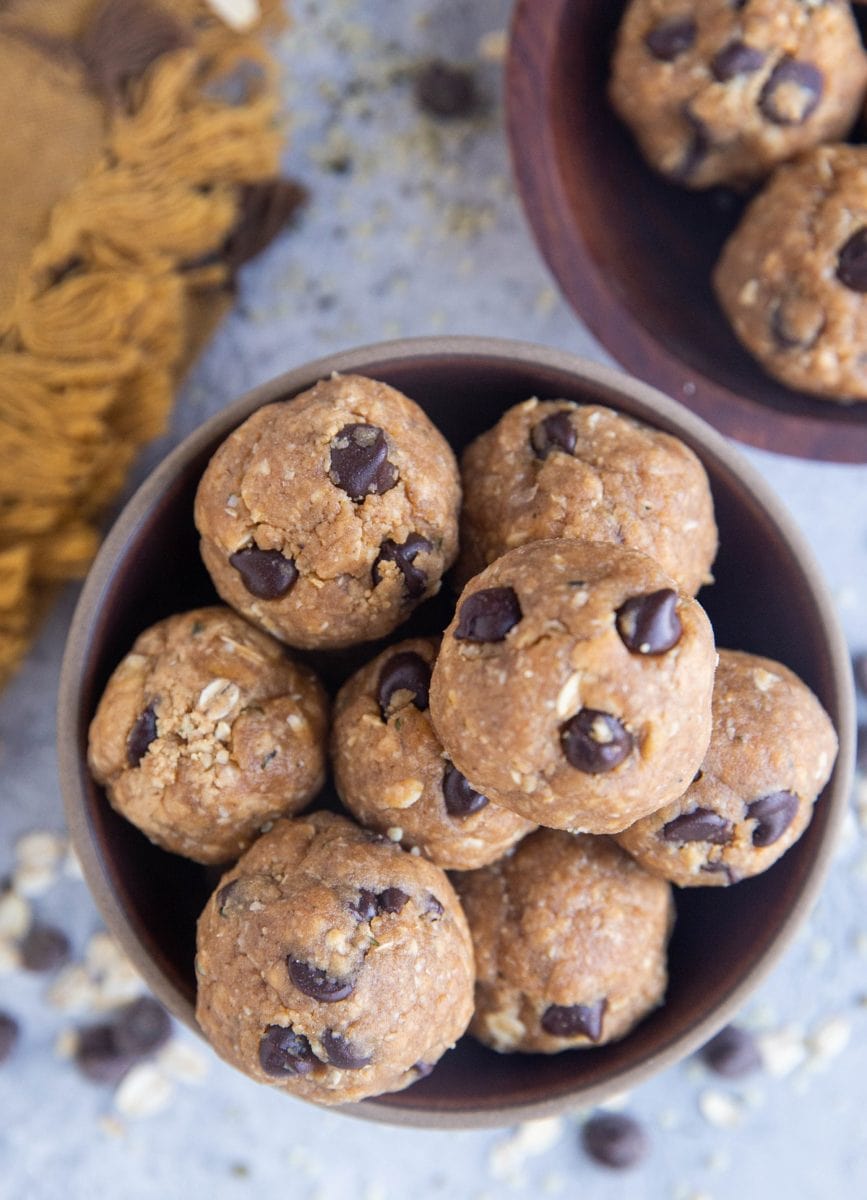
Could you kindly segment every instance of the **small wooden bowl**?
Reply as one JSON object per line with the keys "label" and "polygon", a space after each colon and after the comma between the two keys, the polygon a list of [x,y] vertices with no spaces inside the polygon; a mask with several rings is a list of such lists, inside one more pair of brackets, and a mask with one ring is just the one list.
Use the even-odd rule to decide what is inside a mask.
{"label": "small wooden bowl", "polygon": [[[497,420],[506,408],[533,395],[605,403],[680,437],[699,454],[711,478],[721,539],[716,585],[701,593],[721,645],[758,652],[785,661],[815,690],[841,733],[841,757],[804,838],[767,874],[728,889],[691,889],[677,895],[678,919],[670,950],[671,977],[667,1003],[618,1044],[553,1056],[501,1056],[465,1038],[427,1079],[404,1091],[343,1110],[391,1123],[444,1127],[504,1124],[593,1103],[624,1090],[697,1048],[730,1018],[779,957],[816,897],[847,802],[852,770],[853,704],[849,659],[831,603],[808,547],[764,484],[717,433],[677,404],[626,376],[553,350],[521,343],[465,338],[407,340],[343,353],[309,364],[253,391],[196,430],[152,473],[123,510],[94,563],[72,622],[58,699],[60,771],[69,825],[91,889],[113,933],[154,991],[177,1017],[193,1028],[195,921],[216,881],[215,872],[159,850],[112,810],[86,768],[87,729],[107,678],[140,631],[160,618],[217,599],[199,557],[193,519],[193,494],[206,463],[227,434],[262,404],[300,392],[333,371],[363,373],[394,385],[419,402],[458,450]],[[455,598],[443,594],[420,610],[397,636],[444,627]],[[371,650],[364,646],[357,655],[320,656],[332,688]]]}
{"label": "small wooden bowl", "polygon": [[613,39],[627,0],[519,0],[513,20],[507,75],[507,118],[514,168],[528,218],[543,255],[568,300],[599,341],[625,368],[683,402],[726,434],[761,448],[820,460],[867,463],[867,403],[843,405],[789,389],[767,375],[736,339],[712,292],[710,273],[724,242],[738,221],[744,201],[728,191],[694,192],[669,184],[646,165],[629,133],[609,105],[606,93]]}

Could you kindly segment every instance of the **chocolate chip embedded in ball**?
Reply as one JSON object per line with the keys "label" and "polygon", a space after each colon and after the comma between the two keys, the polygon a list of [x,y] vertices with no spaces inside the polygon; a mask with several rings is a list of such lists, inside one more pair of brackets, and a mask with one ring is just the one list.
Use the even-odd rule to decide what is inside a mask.
{"label": "chocolate chip embedded in ball", "polygon": [[430,552],[433,548],[430,541],[418,534],[413,533],[409,535],[404,543],[397,543],[390,538],[382,542],[379,553],[372,567],[372,579],[374,587],[380,583],[382,576],[380,564],[384,562],[392,562],[397,566],[403,577],[406,594],[411,599],[417,599],[423,595],[427,585],[427,576],[424,571],[414,565],[414,561],[419,553]]}
{"label": "chocolate chip embedded in ball", "polygon": [[273,1025],[268,1027],[259,1043],[259,1060],[262,1068],[269,1076],[280,1077],[296,1075],[304,1076],[312,1071],[317,1061],[308,1040],[304,1035],[296,1033],[291,1027]]}
{"label": "chocolate chip embedded in ball", "polygon": [[[770,329],[775,342],[781,349],[809,349],[813,346],[824,331],[826,321],[825,312],[820,302],[812,298],[794,294],[782,297],[773,308],[770,317]],[[867,266],[865,266],[865,281],[867,281]]]}
{"label": "chocolate chip embedded in ball", "polygon": [[657,25],[645,35],[645,45],[653,57],[662,62],[672,62],[692,47],[695,41],[697,30],[696,23],[690,17],[666,20]]}
{"label": "chocolate chip embedded in ball", "polygon": [[383,891],[378,895],[377,899],[379,911],[394,915],[400,913],[410,898],[407,893],[396,887],[391,887]]}
{"label": "chocolate chip embedded in ball", "polygon": [[682,844],[701,841],[719,845],[729,844],[733,835],[733,827],[732,823],[711,810],[699,807],[672,820],[662,827],[658,835],[667,841]]}
{"label": "chocolate chip embedded in ball", "polygon": [[720,82],[727,82],[736,77],[754,73],[762,68],[766,60],[766,53],[741,41],[735,41],[728,44],[715,55],[711,63],[711,69],[715,79]]}
{"label": "chocolate chip embedded in ball", "polygon": [[673,648],[679,641],[682,635],[682,625],[677,612],[677,593],[671,589],[663,589],[650,593],[632,597],[622,604],[616,613],[616,626],[622,641],[630,652],[646,655],[659,655]]}
{"label": "chocolate chip embedded in ball", "polygon": [[509,632],[523,618],[518,596],[511,587],[496,587],[481,590],[472,594],[460,604],[458,625],[454,634],[455,639],[479,643],[497,642],[504,640]]}
{"label": "chocolate chip embedded in ball", "polygon": [[687,183],[704,161],[713,145],[711,133],[706,124],[685,106],[681,114],[688,128],[688,141],[680,162],[667,173],[675,182]]}
{"label": "chocolate chip embedded in ball", "polygon": [[770,846],[779,840],[792,823],[798,811],[799,801],[797,796],[786,790],[766,795],[750,803],[747,807],[747,818],[756,820],[752,835],[753,846],[762,847]]}
{"label": "chocolate chip embedded in ball", "polygon": [[251,545],[228,556],[230,565],[237,570],[247,591],[259,599],[268,600],[278,599],[288,594],[298,578],[298,571],[293,559],[285,556],[277,550],[264,550]]}
{"label": "chocolate chip embedded in ball", "polygon": [[329,977],[325,971],[309,963],[289,957],[287,961],[287,968],[292,983],[304,994],[316,1000],[326,1003],[332,1003],[345,999],[353,992],[356,982],[352,979],[336,979]]}
{"label": "chocolate chip embedded in ball", "polygon": [[9,1014],[5,1012],[0,1012],[0,1064],[6,1061],[12,1053],[20,1035],[20,1029],[17,1021]]}
{"label": "chocolate chip embedded in ball", "polygon": [[704,1046],[700,1053],[703,1061],[712,1070],[723,1077],[735,1079],[740,1078],[761,1068],[762,1064],[761,1054],[756,1040],[750,1032],[738,1026],[727,1026]]}
{"label": "chocolate chip embedded in ball", "polygon": [[136,720],[128,736],[126,745],[127,759],[130,766],[138,767],[150,745],[157,738],[157,724],[155,710],[155,701],[152,701],[142,712]]}
{"label": "chocolate chip embedded in ball", "polygon": [[396,485],[398,477],[397,469],[388,459],[388,446],[383,429],[367,424],[347,424],[336,434],[331,443],[329,478],[355,502],[361,502],[369,495],[383,494]]}
{"label": "chocolate chip embedded in ball", "polygon": [[554,451],[559,451],[572,456],[577,444],[577,433],[569,417],[569,412],[564,410],[549,415],[533,427],[530,437],[531,444],[536,456],[544,460]]}
{"label": "chocolate chip embedded in ball", "polygon": [[573,767],[590,774],[600,774],[613,770],[627,758],[633,749],[634,738],[619,719],[610,714],[591,709],[583,709],[561,728],[561,744],[567,760]]}
{"label": "chocolate chip embedded in ball", "polygon": [[824,90],[824,78],[822,72],[813,64],[785,56],[775,67],[761,91],[758,104],[761,112],[772,123],[780,125],[798,125],[806,122],[818,106]]}
{"label": "chocolate chip embedded in ball", "polygon": [[445,806],[448,813],[454,817],[462,818],[480,810],[488,804],[488,798],[473,789],[465,777],[451,762],[447,762],[444,769],[442,787]]}
{"label": "chocolate chip embedded in ball", "polygon": [[597,1163],[615,1169],[627,1169],[638,1165],[649,1153],[649,1139],[644,1129],[634,1118],[622,1113],[602,1113],[593,1116],[584,1125],[582,1131],[582,1144],[588,1155]]}
{"label": "chocolate chip embedded in ball", "polygon": [[372,1055],[366,1054],[342,1034],[330,1029],[325,1029],[319,1038],[330,1064],[342,1069],[355,1070],[361,1069],[369,1065],[372,1060]]}
{"label": "chocolate chip embedded in ball", "polygon": [[429,691],[431,675],[431,666],[415,651],[401,651],[392,656],[385,664],[380,673],[377,691],[377,699],[383,721],[387,721],[392,707],[392,699],[400,693],[407,693],[411,698],[411,703],[420,711],[427,711],[429,704]]}
{"label": "chocolate chip embedded in ball", "polygon": [[547,1008],[542,1017],[540,1023],[543,1030],[553,1036],[561,1038],[584,1036],[596,1043],[602,1035],[603,1018],[607,1005],[607,999],[603,998],[590,1005],[576,1005],[570,1006],[552,1005]]}
{"label": "chocolate chip embedded in ball", "polygon": [[839,251],[836,273],[838,280],[851,290],[861,293],[867,292],[867,228],[861,228],[849,237]]}

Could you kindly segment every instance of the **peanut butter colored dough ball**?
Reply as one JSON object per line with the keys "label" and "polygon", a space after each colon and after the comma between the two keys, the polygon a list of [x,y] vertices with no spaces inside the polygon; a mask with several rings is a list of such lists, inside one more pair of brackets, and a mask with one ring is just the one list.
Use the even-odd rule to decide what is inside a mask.
{"label": "peanut butter colored dough ball", "polygon": [[632,0],[623,16],[613,59],[609,94],[613,106],[632,131],[648,163],[675,182],[696,189],[723,183],[739,187],[768,175],[776,165],[820,143],[843,139],[857,118],[867,82],[867,60],[849,3],[838,0],[817,3],[789,0]]}
{"label": "peanut butter colored dough ball", "polygon": [[476,1008],[469,1032],[496,1051],[549,1053],[607,1043],[623,1037],[664,999],[667,982],[667,944],[675,918],[670,885],[640,868],[609,839],[542,829],[526,838],[509,857],[480,870],[457,875],[454,880],[472,932],[477,966]]}
{"label": "peanut butter colored dough ball", "polygon": [[328,700],[313,672],[288,657],[284,647],[227,608],[214,606],[167,618],[142,633],[109,680],[90,728],[88,760],[95,779],[104,785],[111,805],[162,848],[203,863],[222,863],[238,857],[268,822],[301,809],[320,791],[325,778]]}
{"label": "peanut butter colored dough ball", "polygon": [[406,849],[415,849],[444,869],[471,869],[493,862],[536,826],[510,810],[491,803],[472,788],[445,755],[431,722],[428,700],[431,673],[439,639],[409,639],[387,649],[348,680],[337,696],[331,742],[336,787],[344,804],[362,824],[394,838]]}
{"label": "peanut butter colored dough ball", "polygon": [[203,559],[221,597],[235,609],[283,641],[304,648],[337,648],[385,636],[409,616],[414,606],[439,591],[441,576],[456,557],[460,488],[456,461],[446,441],[416,404],[390,386],[359,376],[333,376],[298,396],[260,408],[226,439],[207,467],[196,495],[195,514]]}
{"label": "peanut butter colored dough ball", "polygon": [[830,720],[815,696],[791,670],[772,660],[740,652],[721,650],[714,684],[712,737],[702,767],[682,797],[618,835],[616,840],[648,870],[683,887],[726,886],[766,870],[800,838],[812,818],[814,803],[830,776],[837,755],[837,737]]}
{"label": "peanut butter colored dough ball", "polygon": [[457,571],[461,584],[509,550],[534,540],[558,537],[614,543],[648,554],[690,595],[711,580],[711,567],[717,550],[717,531],[708,479],[699,458],[680,440],[605,407],[531,399],[508,410],[496,425],[473,442],[464,453],[461,466],[464,498],[461,520],[461,555]]}
{"label": "peanut butter colored dough ball", "polygon": [[673,581],[647,556],[615,546],[563,539],[529,543],[503,556],[467,584],[443,641],[433,672],[430,696],[432,721],[447,754],[476,790],[538,824],[577,832],[608,833],[619,831],[682,794],[700,765],[709,741],[715,651],[711,626],[700,604],[676,590]]}
{"label": "peanut butter colored dough ball", "polygon": [[198,921],[197,1020],[219,1055],[257,1081],[278,1086],[302,1098],[325,1104],[337,1104],[404,1088],[424,1075],[465,1031],[472,1012],[474,977],[472,944],[463,912],[444,871],[345,819],[325,812],[292,821],[279,821],[222,880]]}

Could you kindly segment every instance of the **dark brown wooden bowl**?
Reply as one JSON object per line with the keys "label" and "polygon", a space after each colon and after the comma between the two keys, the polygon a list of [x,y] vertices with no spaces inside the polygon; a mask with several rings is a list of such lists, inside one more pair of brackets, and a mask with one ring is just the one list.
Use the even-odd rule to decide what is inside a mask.
{"label": "dark brown wooden bowl", "polygon": [[506,84],[508,128],[517,183],[538,245],[567,299],[598,340],[626,369],[684,403],[727,435],[765,449],[821,460],[867,463],[867,403],[841,405],[789,389],[767,375],[736,339],[712,292],[710,274],[724,241],[737,222],[745,201],[728,191],[693,192],[670,184],[646,165],[630,135],[608,104],[606,90],[613,39],[627,0],[519,0],[513,20]]}
{"label": "dark brown wooden bowl", "polygon": [[[848,654],[818,568],[797,530],[755,473],[709,426],[661,394],[614,371],[542,347],[495,340],[444,338],[403,341],[339,354],[300,368],[246,395],[193,433],[154,471],[123,510],[94,563],[74,617],[64,661],[59,700],[60,773],[70,829],[91,888],[112,932],[158,996],[193,1029],[195,921],[216,881],[215,872],[161,851],[113,811],[86,769],[86,732],[103,685],[142,628],[170,614],[217,599],[199,557],[192,513],[194,492],[205,464],[226,435],[260,405],[298,393],[333,371],[358,372],[389,382],[419,402],[458,450],[497,420],[505,408],[532,395],[605,403],[679,436],[700,455],[711,478],[721,536],[716,584],[701,594],[722,645],[766,654],[790,665],[816,691],[841,733],[841,757],[805,837],[766,875],[728,889],[694,889],[678,894],[678,920],[670,951],[671,979],[667,1003],[619,1044],[553,1056],[501,1056],[465,1038],[428,1078],[403,1092],[351,1107],[345,1111],[387,1122],[443,1127],[509,1123],[600,1100],[635,1083],[698,1047],[727,1021],[774,963],[811,906],[829,862],[835,832],[844,813],[851,779],[853,700]],[[444,627],[452,600],[444,593],[419,611],[397,636]],[[355,654],[319,657],[332,688],[370,649]]]}

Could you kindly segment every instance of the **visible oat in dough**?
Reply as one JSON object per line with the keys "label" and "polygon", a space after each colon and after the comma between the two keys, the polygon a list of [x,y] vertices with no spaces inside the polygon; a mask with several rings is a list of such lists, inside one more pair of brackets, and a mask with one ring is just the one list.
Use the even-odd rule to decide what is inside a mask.
{"label": "visible oat in dough", "polygon": [[423,1077],[465,1030],[472,1012],[474,961],[467,923],[449,880],[439,868],[329,812],[277,823],[221,881],[198,922],[197,1020],[218,1054],[254,1079],[319,1103],[336,1104],[403,1088]]}
{"label": "visible oat in dough", "polygon": [[399,840],[404,849],[415,849],[445,869],[472,869],[496,860],[536,825],[474,791],[444,753],[431,721],[428,700],[431,671],[439,641],[429,638],[401,641],[380,654],[347,681],[336,698],[331,743],[336,788],[344,804],[363,825],[383,833],[399,829]]}
{"label": "visible oat in dough", "polygon": [[617,836],[617,841],[647,869],[681,886],[725,886],[766,870],[784,854],[804,832],[812,818],[814,802],[831,775],[837,752],[837,739],[831,721],[813,694],[791,670],[775,661],[746,653],[720,650],[713,697],[713,730],[707,754],[693,782],[682,797]]}
{"label": "visible oat in dough", "polygon": [[464,501],[461,516],[461,554],[456,572],[461,585],[505,552],[535,539],[562,537],[619,544],[648,554],[691,595],[708,581],[717,546],[717,533],[708,478],[697,456],[678,439],[605,407],[533,399],[509,409],[495,426],[475,440],[464,453],[461,466]]}
{"label": "visible oat in dough", "polygon": [[214,606],[173,616],[144,631],[110,678],[90,728],[88,762],[97,781],[105,785],[110,804],[161,847],[200,862],[219,863],[237,858],[268,822],[301,809],[320,791],[325,777],[328,701],[312,670],[290,659],[284,647],[226,608]]}
{"label": "visible oat in dough", "polygon": [[504,555],[469,583],[458,603],[456,615],[445,634],[433,673],[429,702],[434,726],[447,754],[476,790],[538,824],[590,833],[615,833],[682,794],[701,762],[709,740],[715,651],[711,626],[700,604],[676,590],[673,581],[647,556],[617,546],[561,539],[532,542]]}
{"label": "visible oat in dough", "polygon": [[766,176],[778,164],[820,143],[843,139],[856,120],[867,81],[867,60],[849,4],[839,0],[738,0],[632,0],[622,20],[612,64],[610,95],[613,106],[631,128],[647,161],[671,180],[696,189],[721,184],[740,186]]}
{"label": "visible oat in dough", "polygon": [[457,467],[451,448],[417,405],[391,387],[360,376],[333,376],[292,399],[262,407],[228,437],[211,460],[197,491],[195,514],[203,558],[221,598],[279,639],[303,648],[336,648],[384,636],[409,616],[415,606],[439,590],[441,577],[457,553],[457,520],[460,495]]}
{"label": "visible oat in dough", "polygon": [[469,1032],[499,1052],[530,1051],[549,1053],[607,1043],[621,1038],[663,1000],[667,981],[666,949],[675,916],[670,886],[641,869],[608,838],[573,835],[542,829],[524,840],[512,855],[482,870],[456,875],[455,881],[472,933],[477,965],[476,1008]]}

